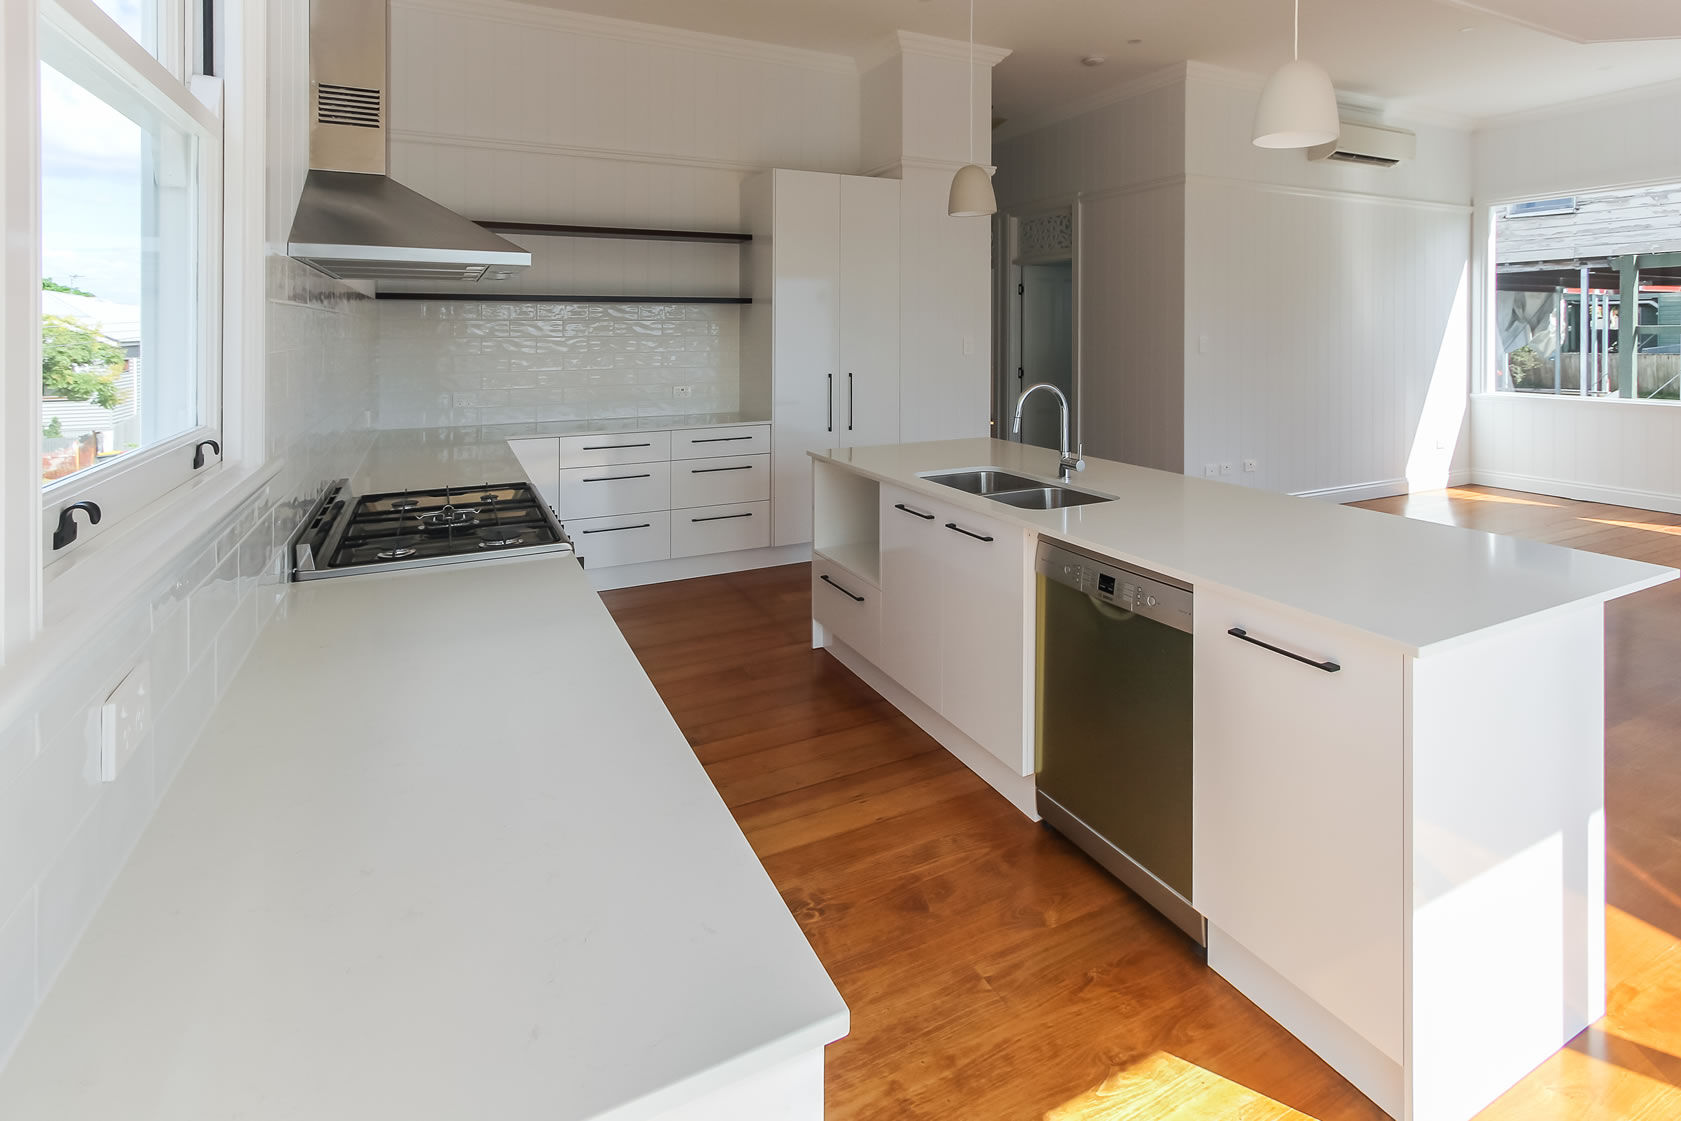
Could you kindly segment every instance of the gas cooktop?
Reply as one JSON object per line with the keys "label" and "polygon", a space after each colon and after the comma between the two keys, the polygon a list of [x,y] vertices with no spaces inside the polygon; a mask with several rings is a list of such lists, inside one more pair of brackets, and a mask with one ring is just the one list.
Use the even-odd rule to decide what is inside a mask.
{"label": "gas cooktop", "polygon": [[384,493],[357,497],[347,494],[347,479],[329,487],[293,545],[294,579],[305,580],[480,560],[498,556],[571,552],[571,542],[545,503],[524,482]]}

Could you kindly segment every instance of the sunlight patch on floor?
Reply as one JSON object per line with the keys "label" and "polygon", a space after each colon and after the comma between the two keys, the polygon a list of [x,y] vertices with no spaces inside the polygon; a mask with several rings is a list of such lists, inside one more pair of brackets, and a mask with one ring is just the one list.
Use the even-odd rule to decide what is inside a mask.
{"label": "sunlight patch on floor", "polygon": [[1562,504],[1531,498],[1521,498],[1514,495],[1477,490],[1471,490],[1460,488],[1448,488],[1444,493],[1456,501],[1485,502],[1551,508],[1557,508]]}
{"label": "sunlight patch on floor", "polygon": [[1642,530],[1670,535],[1681,536],[1681,525],[1673,525],[1611,519],[1589,518],[1583,518],[1578,520],[1596,524],[1622,528]]}
{"label": "sunlight patch on floor", "polygon": [[1245,1121],[1273,1121],[1277,1119],[1316,1120],[1257,1092],[1166,1052],[1156,1052],[1147,1058],[1111,1074],[1105,1081],[1044,1114],[1044,1121],[1205,1121],[1210,1118],[1230,1118]]}

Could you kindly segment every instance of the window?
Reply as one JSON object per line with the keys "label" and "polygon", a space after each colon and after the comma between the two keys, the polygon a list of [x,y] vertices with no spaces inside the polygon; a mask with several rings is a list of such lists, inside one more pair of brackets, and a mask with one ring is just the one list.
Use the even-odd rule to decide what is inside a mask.
{"label": "window", "polygon": [[203,0],[39,0],[40,367],[40,474],[48,559],[56,559],[49,532],[60,508],[72,502],[94,501],[103,511],[100,531],[83,526],[77,542],[84,542],[191,477],[196,442],[218,438],[220,423],[220,121],[192,92],[188,65],[202,60],[189,46],[199,41]]}
{"label": "window", "polygon": [[1681,401],[1681,185],[1608,192],[1513,205],[1495,211],[1496,288],[1494,298],[1495,365],[1491,385],[1495,391],[1667,401]]}

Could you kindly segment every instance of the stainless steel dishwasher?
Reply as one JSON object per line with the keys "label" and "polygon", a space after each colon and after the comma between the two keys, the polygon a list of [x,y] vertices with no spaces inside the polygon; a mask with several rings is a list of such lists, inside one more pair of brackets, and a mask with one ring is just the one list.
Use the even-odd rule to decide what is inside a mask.
{"label": "stainless steel dishwasher", "polygon": [[1059,543],[1042,540],[1038,547],[1037,808],[1044,819],[1201,944],[1206,945],[1205,919],[1192,907],[1192,589],[1158,574],[1130,568]]}

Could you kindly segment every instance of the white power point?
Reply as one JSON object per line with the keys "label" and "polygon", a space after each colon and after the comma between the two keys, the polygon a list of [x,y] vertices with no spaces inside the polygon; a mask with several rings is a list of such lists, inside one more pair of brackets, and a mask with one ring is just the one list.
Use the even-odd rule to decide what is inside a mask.
{"label": "white power point", "polygon": [[1220,471],[1221,475],[1229,475],[1233,473],[1234,465],[1229,462],[1220,464]]}
{"label": "white power point", "polygon": [[100,781],[113,782],[150,730],[152,693],[149,663],[143,662],[130,672],[108,697],[102,706],[100,724]]}
{"label": "white power point", "polygon": [[1204,467],[1204,476],[1207,478],[1217,478],[1219,474],[1219,464],[1215,463],[1207,463]]}
{"label": "white power point", "polygon": [[677,385],[673,387],[673,395],[677,398],[692,398],[693,387],[689,385]]}

